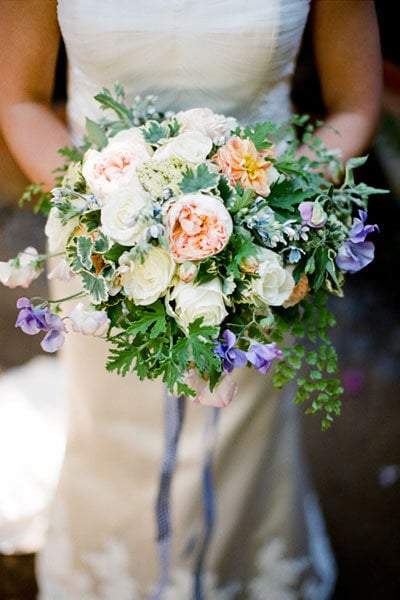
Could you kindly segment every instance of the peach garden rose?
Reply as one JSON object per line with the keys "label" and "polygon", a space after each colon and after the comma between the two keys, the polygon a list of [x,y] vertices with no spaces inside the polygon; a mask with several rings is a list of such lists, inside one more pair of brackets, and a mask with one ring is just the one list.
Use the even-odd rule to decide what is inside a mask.
{"label": "peach garden rose", "polygon": [[248,139],[244,139],[234,136],[223,146],[218,151],[213,159],[227,177],[230,183],[234,186],[238,183],[245,189],[251,189],[261,196],[267,196],[270,192],[270,184],[277,179],[278,173],[267,157],[273,155],[273,148],[259,152],[253,142]]}
{"label": "peach garden rose", "polygon": [[170,251],[177,263],[200,260],[218,253],[226,246],[232,233],[233,227],[232,218],[222,202],[217,197],[201,193],[185,194],[168,206],[166,215],[167,235]]}

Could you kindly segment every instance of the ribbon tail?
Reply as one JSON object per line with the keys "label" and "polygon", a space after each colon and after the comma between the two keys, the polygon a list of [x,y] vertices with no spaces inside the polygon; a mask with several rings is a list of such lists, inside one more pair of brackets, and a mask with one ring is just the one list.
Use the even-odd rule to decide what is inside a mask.
{"label": "ribbon tail", "polygon": [[169,580],[170,562],[171,532],[170,503],[170,493],[171,483],[175,469],[178,444],[184,419],[185,409],[185,398],[183,395],[177,396],[172,396],[166,391],[164,404],[165,416],[165,445],[159,481],[159,489],[155,508],[158,533],[157,538],[160,566],[160,574],[158,586],[148,600],[160,600],[163,592]]}
{"label": "ribbon tail", "polygon": [[215,496],[212,471],[216,437],[217,425],[220,412],[220,408],[212,408],[207,411],[205,438],[205,457],[203,467],[203,495],[204,517],[204,535],[195,567],[194,574],[193,600],[204,600],[203,580],[203,570],[208,548],[210,543],[214,527],[216,517],[215,500]]}

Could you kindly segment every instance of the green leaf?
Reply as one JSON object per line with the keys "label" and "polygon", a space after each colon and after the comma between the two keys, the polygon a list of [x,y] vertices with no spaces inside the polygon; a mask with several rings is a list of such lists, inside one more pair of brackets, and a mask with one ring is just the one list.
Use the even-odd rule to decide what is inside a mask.
{"label": "green leaf", "polygon": [[108,140],[106,135],[101,125],[97,123],[86,117],[86,129],[89,141],[100,149],[104,148],[108,144]]}
{"label": "green leaf", "polygon": [[246,126],[243,132],[243,137],[249,138],[255,145],[257,150],[263,150],[268,148],[272,145],[271,141],[267,139],[271,134],[275,127],[271,122],[267,121],[262,123],[256,123],[254,127]]}
{"label": "green leaf", "polygon": [[124,128],[129,128],[134,125],[132,117],[131,111],[124,103],[124,97],[123,88],[121,87],[118,89],[116,89],[117,95],[122,99],[120,101],[112,96],[110,92],[107,88],[103,88],[103,91],[95,96],[94,95],[95,100],[99,102],[103,110],[110,109],[115,112],[121,122],[124,126]]}
{"label": "green leaf", "polygon": [[93,253],[93,242],[91,238],[87,236],[81,235],[76,238],[76,246],[77,254],[84,269],[89,271],[93,266],[91,256]]}
{"label": "green leaf", "polygon": [[92,210],[83,214],[80,220],[80,223],[86,227],[88,232],[94,231],[94,230],[98,229],[100,222],[100,210]]}
{"label": "green leaf", "polygon": [[271,192],[267,200],[267,205],[277,211],[283,211],[286,219],[286,213],[292,214],[295,211],[300,203],[315,196],[315,191],[311,189],[302,190],[298,188],[295,188],[292,180],[283,180],[285,181],[275,183],[271,188]]}
{"label": "green leaf", "polygon": [[251,206],[254,200],[255,194],[253,190],[243,190],[238,184],[235,189],[235,193],[233,197],[229,202],[229,210],[231,214],[239,213],[238,212]]}
{"label": "green leaf", "polygon": [[117,263],[121,255],[127,250],[126,246],[121,245],[117,243],[115,243],[104,255],[104,259],[107,260]]}
{"label": "green leaf", "polygon": [[315,290],[318,290],[322,285],[325,280],[327,264],[328,264],[328,248],[319,246],[316,251],[314,257],[315,255],[315,274],[313,284]]}
{"label": "green leaf", "polygon": [[164,306],[160,300],[155,303],[145,307],[137,307],[133,316],[133,320],[128,329],[127,328],[127,333],[134,336],[140,333],[146,333],[151,339],[155,338],[166,331],[166,315]]}
{"label": "green leaf", "polygon": [[80,271],[79,276],[81,277],[84,290],[89,294],[92,303],[96,305],[101,303],[106,300],[108,295],[107,292],[106,282],[102,277],[98,276],[97,277],[85,271]]}
{"label": "green leaf", "polygon": [[119,375],[123,377],[127,375],[132,369],[132,363],[134,362],[136,355],[136,349],[133,347],[127,347],[122,349],[118,348],[110,348],[109,355],[107,359],[106,368],[109,372],[116,371]]}
{"label": "green leaf", "polygon": [[103,254],[108,250],[109,242],[107,236],[106,236],[101,232],[99,232],[98,236],[94,242],[94,244],[93,248],[96,254],[97,253]]}
{"label": "green leaf", "polygon": [[208,191],[216,187],[218,183],[218,174],[210,172],[205,164],[200,164],[194,171],[189,168],[186,170],[179,185],[180,190],[185,194],[198,192],[201,191]]}
{"label": "green leaf", "polygon": [[161,125],[156,121],[151,120],[143,127],[141,129],[143,136],[146,142],[152,145],[156,145],[159,141],[168,137],[169,132],[167,128]]}
{"label": "green leaf", "polygon": [[34,207],[33,209],[34,213],[41,213],[45,216],[49,216],[48,215],[52,206],[51,200],[52,196],[51,192],[42,191],[43,183],[39,183],[37,184],[29,184],[25,189],[18,202],[18,206],[22,208],[27,202],[34,202]]}

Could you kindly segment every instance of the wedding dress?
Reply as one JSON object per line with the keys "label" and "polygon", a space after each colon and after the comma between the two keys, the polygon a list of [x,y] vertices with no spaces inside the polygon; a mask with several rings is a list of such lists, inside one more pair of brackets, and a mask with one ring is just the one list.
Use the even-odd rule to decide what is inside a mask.
{"label": "wedding dress", "polygon": [[[309,0],[117,0],[58,0],[58,17],[68,56],[68,119],[76,143],[83,136],[86,116],[96,120],[101,114],[93,96],[105,86],[112,90],[115,80],[123,83],[128,97],[153,94],[161,111],[206,106],[244,122],[286,119],[291,112],[290,93],[291,79],[309,8]],[[156,540],[155,508],[163,450],[163,385],[159,382],[139,382],[133,374],[124,378],[104,371],[107,350],[103,341],[70,332],[61,353],[69,408],[69,433],[63,466],[52,509],[46,542],[37,559],[40,600],[145,600],[157,586],[160,568]],[[268,600],[326,600],[331,596],[335,580],[335,565],[316,498],[309,481],[301,450],[297,411],[290,398],[290,390],[283,394],[272,389],[269,377],[241,368],[237,375],[239,391],[232,403],[221,412],[217,428],[213,461],[217,517],[204,568],[205,589],[209,600],[237,599]],[[207,408],[188,402],[179,448],[171,500],[172,546],[169,583],[161,597],[165,600],[186,600],[192,597],[193,574],[203,533],[202,467],[205,451],[204,430]],[[74,286],[53,281],[52,292],[55,297],[65,296]]]}

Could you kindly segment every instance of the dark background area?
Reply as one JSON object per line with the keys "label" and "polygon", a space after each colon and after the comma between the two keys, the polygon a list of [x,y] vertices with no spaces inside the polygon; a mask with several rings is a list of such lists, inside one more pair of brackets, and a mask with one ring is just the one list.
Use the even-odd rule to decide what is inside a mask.
{"label": "dark background area", "polygon": [[[400,172],[400,92],[397,2],[380,0],[376,3],[381,28],[383,53],[385,61],[385,89],[381,126],[365,167],[359,173],[360,178],[375,186],[390,189],[390,194],[371,198],[368,222],[379,224],[380,232],[374,235],[376,258],[365,270],[347,278],[344,298],[332,298],[329,302],[338,322],[332,336],[340,358],[341,377],[345,388],[342,413],[328,431],[321,432],[319,416],[303,416],[303,435],[311,471],[319,496],[338,566],[338,580],[334,600],[398,600],[400,596],[400,326],[398,281],[400,248],[400,197],[398,184]],[[0,145],[0,256],[3,260],[12,256],[26,244],[44,248],[43,220],[29,209],[19,210],[12,206],[26,183],[4,147]],[[38,352],[37,340],[14,330],[15,301],[21,292],[2,289],[1,293],[2,309],[0,316],[0,370],[23,363]],[[34,555],[0,556],[0,600],[32,600],[37,596],[34,573]],[[295,81],[294,99],[300,111],[319,114],[321,106],[308,31],[304,42]],[[55,100],[63,100],[65,56],[61,53]],[[47,284],[40,278],[29,290],[39,294]]]}

